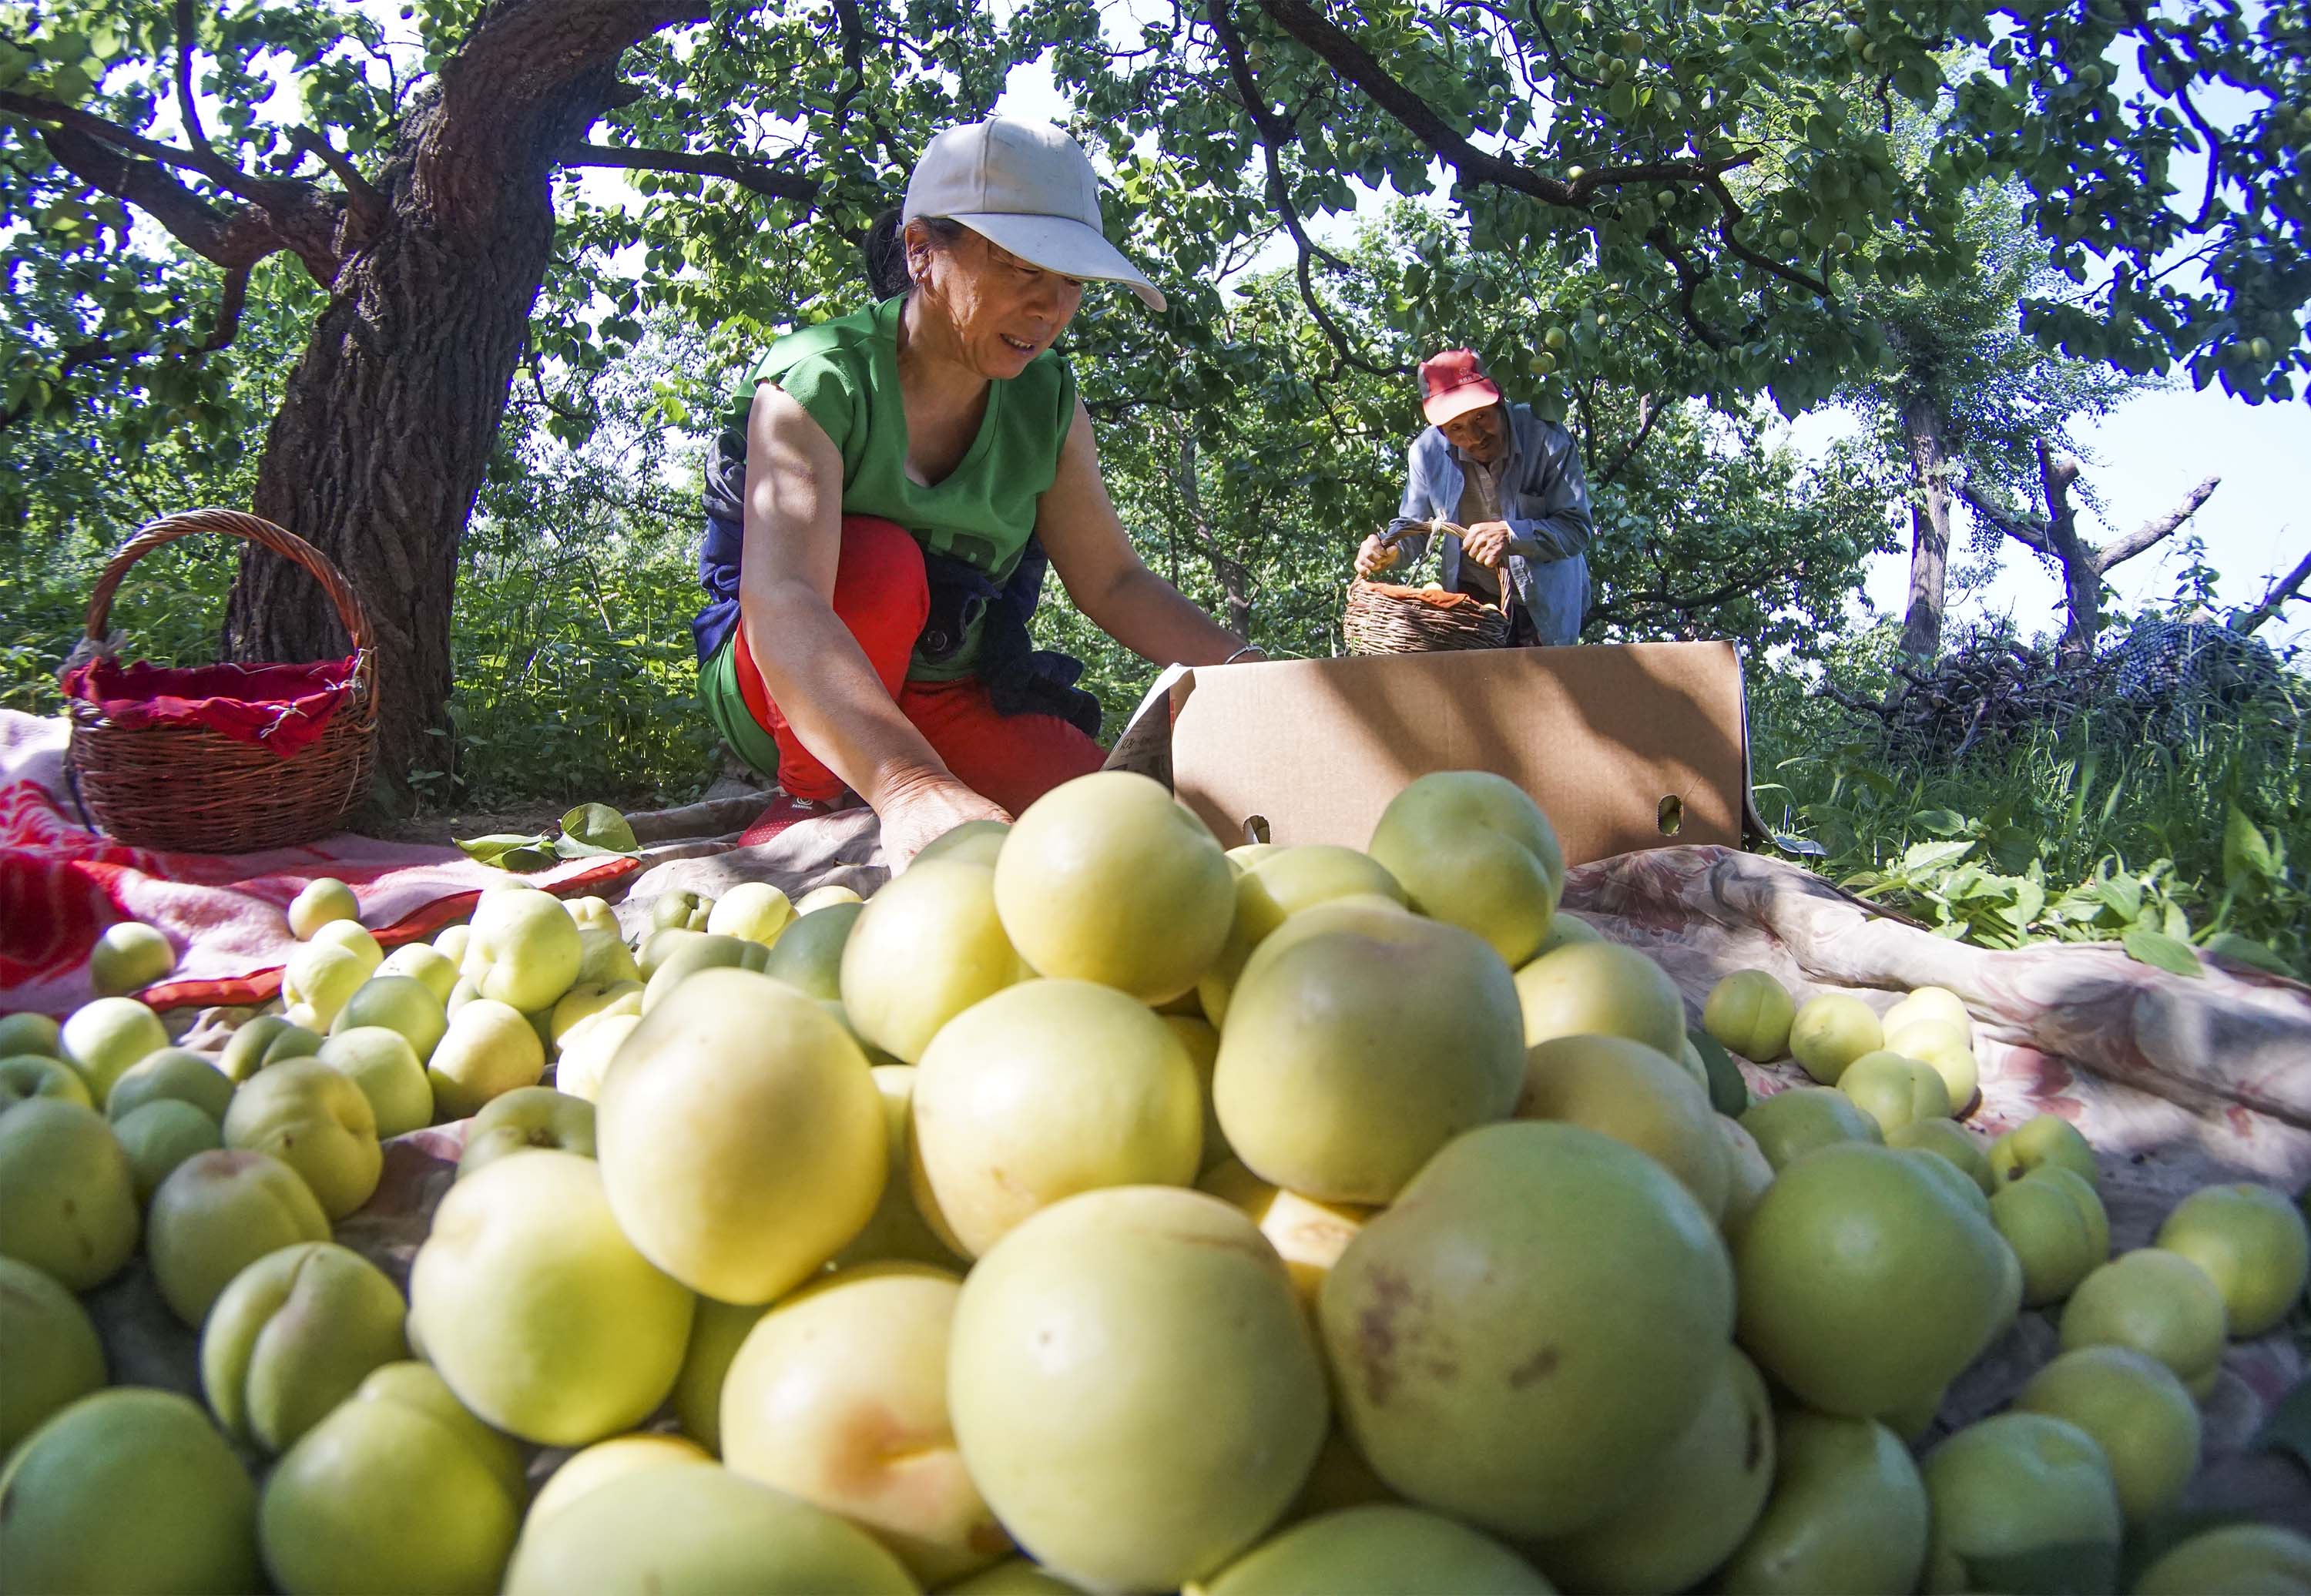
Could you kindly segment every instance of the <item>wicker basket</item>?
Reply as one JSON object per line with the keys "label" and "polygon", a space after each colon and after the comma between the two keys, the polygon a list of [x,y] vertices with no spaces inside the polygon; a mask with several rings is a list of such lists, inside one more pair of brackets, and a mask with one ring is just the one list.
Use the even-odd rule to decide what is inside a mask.
{"label": "wicker basket", "polygon": [[301,565],[317,579],[336,608],[358,658],[353,689],[314,742],[287,756],[203,726],[125,726],[108,718],[94,704],[72,701],[69,768],[83,813],[112,837],[129,845],[179,851],[242,853],[307,842],[334,831],[365,795],[376,743],[377,698],[373,635],[367,615],[342,573],[314,546],[270,521],[232,510],[205,509],[163,518],[144,528],[122,547],[101,573],[90,599],[85,636],[101,644],[113,597],[131,565],[152,550],[194,533],[217,533],[253,541]]}
{"label": "wicker basket", "polygon": [[1449,593],[1368,581],[1358,579],[1348,589],[1343,624],[1347,650],[1354,655],[1384,655],[1506,646],[1510,633],[1509,619],[1501,608],[1467,593]]}

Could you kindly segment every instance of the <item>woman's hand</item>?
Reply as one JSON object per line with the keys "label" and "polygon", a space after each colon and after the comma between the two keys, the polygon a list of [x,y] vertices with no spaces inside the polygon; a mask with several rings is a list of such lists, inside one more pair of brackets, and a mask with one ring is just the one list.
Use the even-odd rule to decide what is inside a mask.
{"label": "woman's hand", "polygon": [[1367,536],[1355,557],[1355,573],[1360,578],[1368,580],[1378,572],[1392,568],[1400,559],[1400,552],[1392,544],[1384,544],[1379,535]]}
{"label": "woman's hand", "polygon": [[1014,816],[952,776],[944,772],[895,783],[884,792],[876,807],[881,823],[882,844],[886,861],[894,874],[903,870],[924,847],[957,826],[972,821],[990,820],[1009,824]]}

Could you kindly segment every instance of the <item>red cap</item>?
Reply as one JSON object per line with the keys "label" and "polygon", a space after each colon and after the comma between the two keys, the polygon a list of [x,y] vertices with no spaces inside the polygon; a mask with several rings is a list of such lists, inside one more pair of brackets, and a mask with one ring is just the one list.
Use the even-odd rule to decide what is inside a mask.
{"label": "red cap", "polygon": [[1446,350],[1423,362],[1419,369],[1424,414],[1432,424],[1441,426],[1458,416],[1503,402],[1503,393],[1485,373],[1476,354],[1469,349]]}

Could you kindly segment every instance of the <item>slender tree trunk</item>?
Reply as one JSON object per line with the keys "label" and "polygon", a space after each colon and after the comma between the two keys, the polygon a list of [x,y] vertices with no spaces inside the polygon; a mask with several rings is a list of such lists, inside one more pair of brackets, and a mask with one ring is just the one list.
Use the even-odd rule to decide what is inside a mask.
{"label": "slender tree trunk", "polygon": [[1908,589],[1900,647],[1905,655],[1929,660],[1939,652],[1945,605],[1950,504],[1940,418],[1937,406],[1922,396],[1905,406],[1902,421],[1911,458],[1914,493],[1912,506],[1913,544]]}
{"label": "slender tree trunk", "polygon": [[1226,613],[1225,625],[1238,636],[1248,636],[1252,606],[1249,573],[1244,565],[1223,552],[1216,529],[1209,524],[1203,509],[1197,473],[1197,445],[1193,433],[1180,430],[1175,481],[1195,531],[1197,542],[1220,584]]}
{"label": "slender tree trunk", "polygon": [[2079,462],[2069,457],[2053,457],[2042,440],[2037,446],[2042,489],[2047,511],[2046,542],[2062,569],[2067,624],[2059,653],[2065,663],[2076,667],[2092,662],[2098,632],[2104,565],[2098,550],[2080,536],[2069,493],[2080,472]]}
{"label": "slender tree trunk", "polygon": [[[617,57],[635,40],[700,8],[683,0],[496,0],[443,73],[440,91],[409,111],[379,183],[391,206],[382,226],[344,262],[268,433],[255,496],[255,510],[314,544],[345,572],[366,605],[379,655],[379,798],[406,807],[411,771],[449,768],[454,750],[441,729],[451,685],[451,622],[458,544],[483,480],[549,257],[554,228],[550,179],[562,154],[615,102]],[[304,659],[345,652],[344,633],[318,587],[298,568],[254,548],[245,553],[226,618],[226,650],[237,659]]]}

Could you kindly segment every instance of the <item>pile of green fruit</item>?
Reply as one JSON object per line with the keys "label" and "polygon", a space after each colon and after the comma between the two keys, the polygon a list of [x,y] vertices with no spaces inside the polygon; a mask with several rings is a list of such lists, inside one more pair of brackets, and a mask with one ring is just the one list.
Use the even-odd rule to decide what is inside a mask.
{"label": "pile of green fruit", "polygon": [[[1385,811],[1367,847],[1222,848],[1161,786],[1116,772],[1071,781],[1003,825],[952,832],[878,893],[668,894],[636,947],[605,905],[509,884],[482,895],[468,924],[385,955],[331,881],[299,899],[280,1012],[244,1023],[219,1056],[179,1049],[133,998],[0,1025],[0,1585],[10,1590],[371,1592],[1612,1592],[2311,1591],[2311,1541],[2251,1523],[2179,1538],[2164,1528],[2200,1462],[2201,1409],[2229,1340],[2267,1332],[2304,1296],[2311,1240],[2293,1202],[2252,1184],[2194,1192],[2144,1249],[2113,1257],[2093,1153],[2068,1122],[2045,1116],[1988,1142],[1956,1122],[1976,1097],[1971,1016],[1951,994],[1923,989],[1880,1015],[1842,994],[1798,1004],[1768,972],[1739,972],[1711,992],[1698,1032],[1661,967],[1557,911],[1565,867],[1547,818],[1508,781],[1461,772],[1416,781]],[[385,1138],[458,1121],[465,1155],[402,1288],[331,1231],[377,1191]],[[82,1301],[141,1252],[162,1299],[197,1336],[201,1396],[116,1387]],[[2062,1349],[2001,1411],[1913,1454],[1949,1385],[2028,1308],[2059,1305]],[[1751,1102],[1724,1049],[1761,1062],[1792,1054],[1817,1084]]]}

